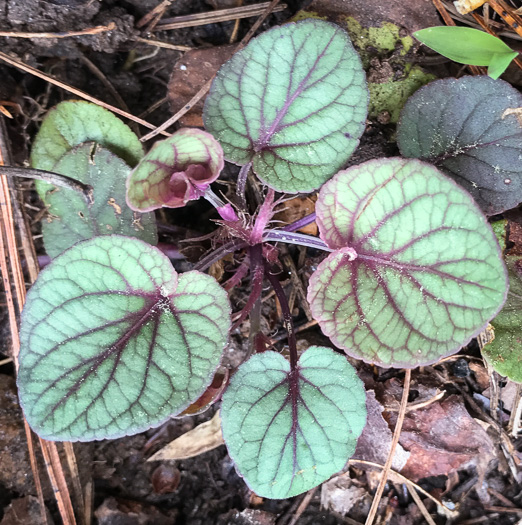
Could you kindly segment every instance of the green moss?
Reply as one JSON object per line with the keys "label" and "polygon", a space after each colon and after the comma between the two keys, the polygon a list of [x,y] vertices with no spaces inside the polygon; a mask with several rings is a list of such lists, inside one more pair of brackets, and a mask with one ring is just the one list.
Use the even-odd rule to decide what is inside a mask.
{"label": "green moss", "polygon": [[411,67],[407,67],[408,72],[403,79],[381,83],[369,83],[370,98],[369,111],[369,117],[374,119],[386,111],[390,114],[390,123],[396,123],[399,118],[400,112],[406,101],[415,91],[425,84],[435,79],[435,76],[424,72],[420,67],[416,66]]}
{"label": "green moss", "polygon": [[311,18],[323,20],[328,21],[328,18],[325,16],[320,16],[317,12],[300,10],[289,20],[292,22],[298,22],[298,21],[307,19]]}
{"label": "green moss", "polygon": [[360,54],[364,66],[368,68],[369,60],[372,56],[384,56],[401,47],[399,55],[403,56],[410,50],[413,44],[413,39],[409,36],[401,37],[399,27],[389,22],[383,22],[381,27],[374,27],[364,28],[357,20],[352,17],[345,17],[347,30],[355,46]]}

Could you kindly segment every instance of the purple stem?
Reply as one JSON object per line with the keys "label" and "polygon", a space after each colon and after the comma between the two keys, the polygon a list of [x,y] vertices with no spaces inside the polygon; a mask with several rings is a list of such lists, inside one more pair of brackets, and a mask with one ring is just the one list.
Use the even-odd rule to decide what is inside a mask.
{"label": "purple stem", "polygon": [[244,241],[240,239],[235,239],[217,248],[202,259],[194,266],[194,270],[199,271],[203,271],[207,269],[214,263],[218,261],[228,254],[244,248],[248,247],[248,244]]}
{"label": "purple stem", "polygon": [[310,224],[316,220],[316,213],[314,212],[288,225],[283,228],[284,231],[293,232],[298,230]]}
{"label": "purple stem", "polygon": [[282,242],[304,246],[329,252],[333,252],[334,250],[328,247],[326,243],[319,238],[304,234],[282,230],[265,230],[263,237],[263,242]]}
{"label": "purple stem", "polygon": [[231,332],[238,328],[250,313],[255,305],[262,292],[262,287],[264,274],[264,270],[262,254],[262,244],[257,244],[249,248],[249,256],[251,267],[251,292],[246,304],[241,311],[238,318],[231,327]]}
{"label": "purple stem", "polygon": [[252,163],[250,162],[242,166],[238,175],[237,183],[236,188],[236,193],[240,200],[240,204],[242,208],[246,211],[247,207],[246,198],[246,183],[247,179]]}
{"label": "purple stem", "polygon": [[265,263],[265,276],[270,282],[279,301],[283,315],[283,322],[288,334],[288,341],[290,356],[290,364],[292,372],[296,370],[298,358],[295,332],[292,318],[287,298],[283,289],[279,281],[275,275],[271,273],[269,265]]}

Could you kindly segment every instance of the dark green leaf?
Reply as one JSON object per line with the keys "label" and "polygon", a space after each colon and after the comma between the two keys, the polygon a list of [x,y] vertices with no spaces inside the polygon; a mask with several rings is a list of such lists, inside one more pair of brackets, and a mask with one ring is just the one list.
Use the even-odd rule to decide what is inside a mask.
{"label": "dark green leaf", "polygon": [[398,128],[398,144],[403,156],[420,158],[435,165],[469,191],[486,214],[493,215],[514,207],[522,201],[522,130],[516,116],[505,111],[511,108],[522,107],[522,95],[508,83],[483,76],[435,81],[420,89],[409,99],[402,113]]}

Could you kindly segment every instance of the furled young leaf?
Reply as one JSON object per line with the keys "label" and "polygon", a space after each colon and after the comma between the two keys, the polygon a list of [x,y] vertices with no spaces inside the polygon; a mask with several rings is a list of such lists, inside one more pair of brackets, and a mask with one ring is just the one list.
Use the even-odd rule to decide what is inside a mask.
{"label": "furled young leaf", "polygon": [[522,383],[522,264],[522,256],[506,256],[505,260],[507,265],[509,277],[509,289],[506,302],[502,310],[491,322],[494,328],[495,339],[483,348],[482,354],[498,373],[518,383]]}
{"label": "furled young leaf", "polygon": [[482,66],[494,66],[488,73],[494,80],[503,73],[510,63],[518,54],[505,44],[502,40],[483,31],[467,27],[447,26],[441,26],[422,29],[412,35],[427,46],[444,56],[458,63]]}
{"label": "furled young leaf", "polygon": [[455,352],[483,329],[489,320],[498,313],[506,297],[507,279],[498,244],[490,227],[471,197],[432,166],[418,161],[395,158],[370,161],[339,173],[321,189],[316,207],[317,219],[321,237],[334,252],[320,264],[310,280],[308,295],[314,317],[333,342],[352,356],[384,366],[409,367],[432,363]]}
{"label": "furled young leaf", "polygon": [[522,107],[522,95],[507,83],[484,76],[437,80],[418,90],[408,101],[403,110],[398,128],[398,143],[402,154],[407,157],[416,157],[434,164],[470,192],[485,213],[492,215],[514,207],[522,200],[522,130],[515,114],[504,114],[508,108]]}
{"label": "furled young leaf", "polygon": [[[143,147],[138,138],[127,125],[109,111],[97,105],[82,100],[71,100],[62,102],[48,112],[43,121],[39,131],[35,138],[31,153],[31,164],[34,168],[51,171],[58,160],[71,148],[85,142],[93,141],[103,146],[122,159],[131,167],[135,166],[144,155]],[[36,189],[45,203],[45,193],[53,186],[41,181],[36,181]]]}
{"label": "furled young leaf", "polygon": [[27,421],[39,435],[47,439],[71,441],[113,438],[136,433],[160,424],[170,416],[181,412],[202,394],[210,383],[220,360],[230,325],[230,308],[226,294],[213,278],[198,272],[189,272],[178,276],[167,258],[156,249],[137,239],[114,235],[101,237],[79,243],[58,257],[42,272],[29,292],[22,316],[20,363],[18,382],[20,399]]}
{"label": "furled young leaf", "polygon": [[277,499],[291,497],[313,488],[343,468],[355,450],[356,442],[364,427],[366,418],[365,393],[362,383],[345,357],[326,347],[310,347],[301,357],[295,372],[290,372],[290,365],[280,354],[270,351],[255,355],[239,367],[223,397],[221,413],[224,440],[239,472],[253,491],[260,496]]}
{"label": "furled young leaf", "polygon": [[344,165],[356,147],[364,128],[368,102],[368,93],[360,60],[345,32],[337,26],[320,20],[311,19],[270,29],[252,41],[221,67],[213,83],[204,108],[204,122],[206,127],[221,143],[227,160],[242,165],[253,162],[253,169],[262,181],[277,190],[294,193],[311,191],[319,187]]}
{"label": "furled young leaf", "polygon": [[136,211],[150,211],[164,206],[174,208],[184,206],[188,201],[197,199],[202,196],[210,184],[217,179],[224,165],[223,152],[221,146],[210,134],[198,129],[183,128],[168,138],[155,144],[151,150],[132,172],[127,180],[127,204]]}
{"label": "furled young leaf", "polygon": [[55,172],[66,175],[93,187],[94,204],[89,207],[81,195],[70,189],[50,187],[44,196],[50,218],[43,221],[42,226],[45,247],[49,257],[55,257],[77,242],[101,235],[118,234],[132,236],[152,244],[157,244],[157,237],[154,213],[139,214],[132,211],[126,204],[124,199],[126,179],[131,169],[118,157],[95,143],[91,142],[74,147],[62,156],[53,168]]}

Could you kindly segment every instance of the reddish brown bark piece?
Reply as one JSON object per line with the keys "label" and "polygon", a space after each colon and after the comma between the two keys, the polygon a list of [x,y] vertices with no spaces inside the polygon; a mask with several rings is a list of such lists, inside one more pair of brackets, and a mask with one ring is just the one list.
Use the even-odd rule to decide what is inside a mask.
{"label": "reddish brown bark piece", "polygon": [[490,460],[495,459],[495,445],[487,433],[478,422],[473,419],[458,396],[452,395],[443,401],[434,403],[423,409],[415,410],[408,413],[405,418],[401,435],[400,443],[405,449],[410,451],[411,455],[401,473],[413,481],[430,476],[448,475],[453,471],[475,466],[479,475],[486,473]]}
{"label": "reddish brown bark piece", "polygon": [[[188,51],[175,65],[168,86],[168,97],[172,114],[178,112],[199,90],[205,83],[213,77],[224,62],[230,58],[236,46],[230,45]],[[202,115],[204,102],[204,97],[179,120],[181,126],[196,127],[203,127]]]}

